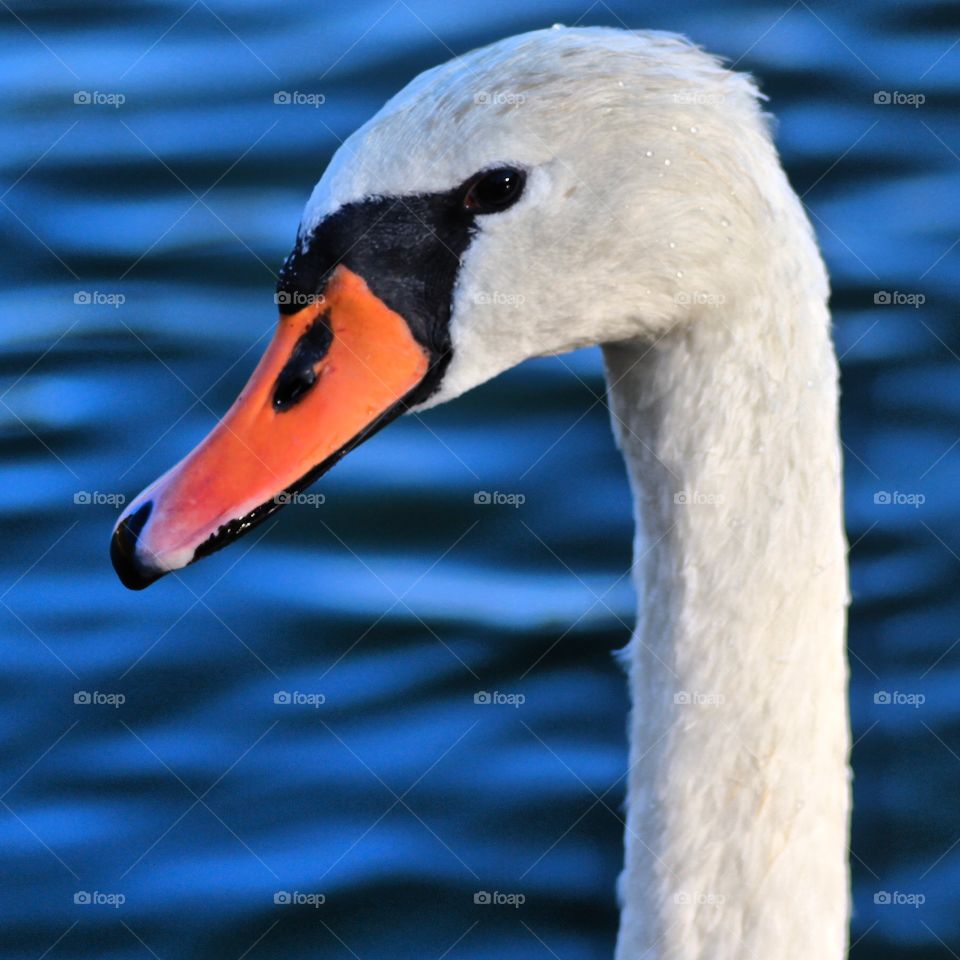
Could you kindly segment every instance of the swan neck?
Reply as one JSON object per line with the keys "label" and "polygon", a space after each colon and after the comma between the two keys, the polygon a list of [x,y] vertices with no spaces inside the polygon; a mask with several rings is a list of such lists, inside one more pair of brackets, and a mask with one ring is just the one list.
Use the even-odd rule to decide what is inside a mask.
{"label": "swan neck", "polygon": [[628,652],[632,712],[625,869],[621,880],[622,918],[617,960],[730,960],[753,956],[779,960],[838,960],[846,955],[849,894],[847,856],[849,797],[845,633],[846,580],[837,413],[837,375],[824,296],[812,296],[801,274],[796,289],[746,298],[679,326],[656,342],[630,341],[604,347],[613,425],[628,468],[637,518],[634,571],[638,600],[637,627]]}

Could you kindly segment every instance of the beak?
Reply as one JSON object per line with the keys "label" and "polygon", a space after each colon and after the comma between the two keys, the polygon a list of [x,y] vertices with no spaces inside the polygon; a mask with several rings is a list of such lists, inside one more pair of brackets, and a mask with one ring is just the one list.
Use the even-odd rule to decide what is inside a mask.
{"label": "beak", "polygon": [[180,568],[230,543],[264,520],[348,452],[406,409],[405,400],[427,376],[431,357],[412,334],[407,322],[370,291],[364,279],[341,264],[333,271],[321,297],[294,313],[280,316],[278,331],[242,393],[208,437],[189,455],[139,495],[120,518],[111,541],[111,560],[121,581],[130,589],[143,589],[164,574]]}

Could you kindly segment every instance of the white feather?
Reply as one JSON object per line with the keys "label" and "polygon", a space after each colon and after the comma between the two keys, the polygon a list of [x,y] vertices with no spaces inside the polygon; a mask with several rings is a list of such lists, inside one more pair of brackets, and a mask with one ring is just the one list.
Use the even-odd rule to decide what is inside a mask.
{"label": "white feather", "polygon": [[633,709],[619,960],[840,960],[846,952],[849,893],[847,850],[849,790],[844,628],[847,597],[837,416],[837,368],[830,340],[826,277],[808,222],[782,171],[752,82],[676,36],[597,29],[553,29],[518,36],[468,54],[419,76],[344,144],[316,189],[303,216],[304,232],[342,204],[367,197],[449,189],[484,167],[509,161],[529,169],[526,193],[511,210],[485,219],[462,264],[451,322],[454,356],[432,405],[455,397],[526,358],[604,343],[615,432],[628,466],[636,503],[638,620],[629,662]]}

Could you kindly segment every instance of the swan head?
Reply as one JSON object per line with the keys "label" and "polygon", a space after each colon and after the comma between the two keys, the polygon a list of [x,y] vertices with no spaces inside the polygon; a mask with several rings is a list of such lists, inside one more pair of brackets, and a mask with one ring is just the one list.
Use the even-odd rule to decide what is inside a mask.
{"label": "swan head", "polygon": [[749,286],[744,264],[762,254],[763,223],[770,215],[765,181],[780,175],[752,82],[676,36],[595,28],[557,28],[520,35],[468,54],[418,76],[341,146],[312,192],[278,283],[279,326],[273,341],[235,405],[200,446],[132,501],[115,528],[110,553],[123,583],[136,589],[223,546],[265,519],[360,442],[401,413],[450,400],[528,358],[638,337],[653,339],[677,324],[699,322],[705,295],[722,301]]}

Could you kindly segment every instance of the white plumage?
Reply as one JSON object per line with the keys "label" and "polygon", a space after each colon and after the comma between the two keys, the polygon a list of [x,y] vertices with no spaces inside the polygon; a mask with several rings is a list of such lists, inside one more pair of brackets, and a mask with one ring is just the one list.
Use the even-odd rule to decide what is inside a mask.
{"label": "white plumage", "polygon": [[431,405],[449,400],[527,358],[594,343],[604,344],[614,429],[627,464],[636,503],[637,630],[627,653],[633,702],[626,847],[617,960],[838,960],[845,955],[849,904],[847,856],[849,785],[844,631],[847,596],[837,415],[837,368],[830,340],[826,276],[807,220],[779,165],[754,84],[679,38],[662,34],[563,28],[526,34],[483,48],[419,76],[339,150],[304,211],[304,231],[344,204],[364,197],[450,189],[486,166],[515,162],[530,171],[525,194],[511,210],[487,220],[466,253],[454,299],[452,362]]}

